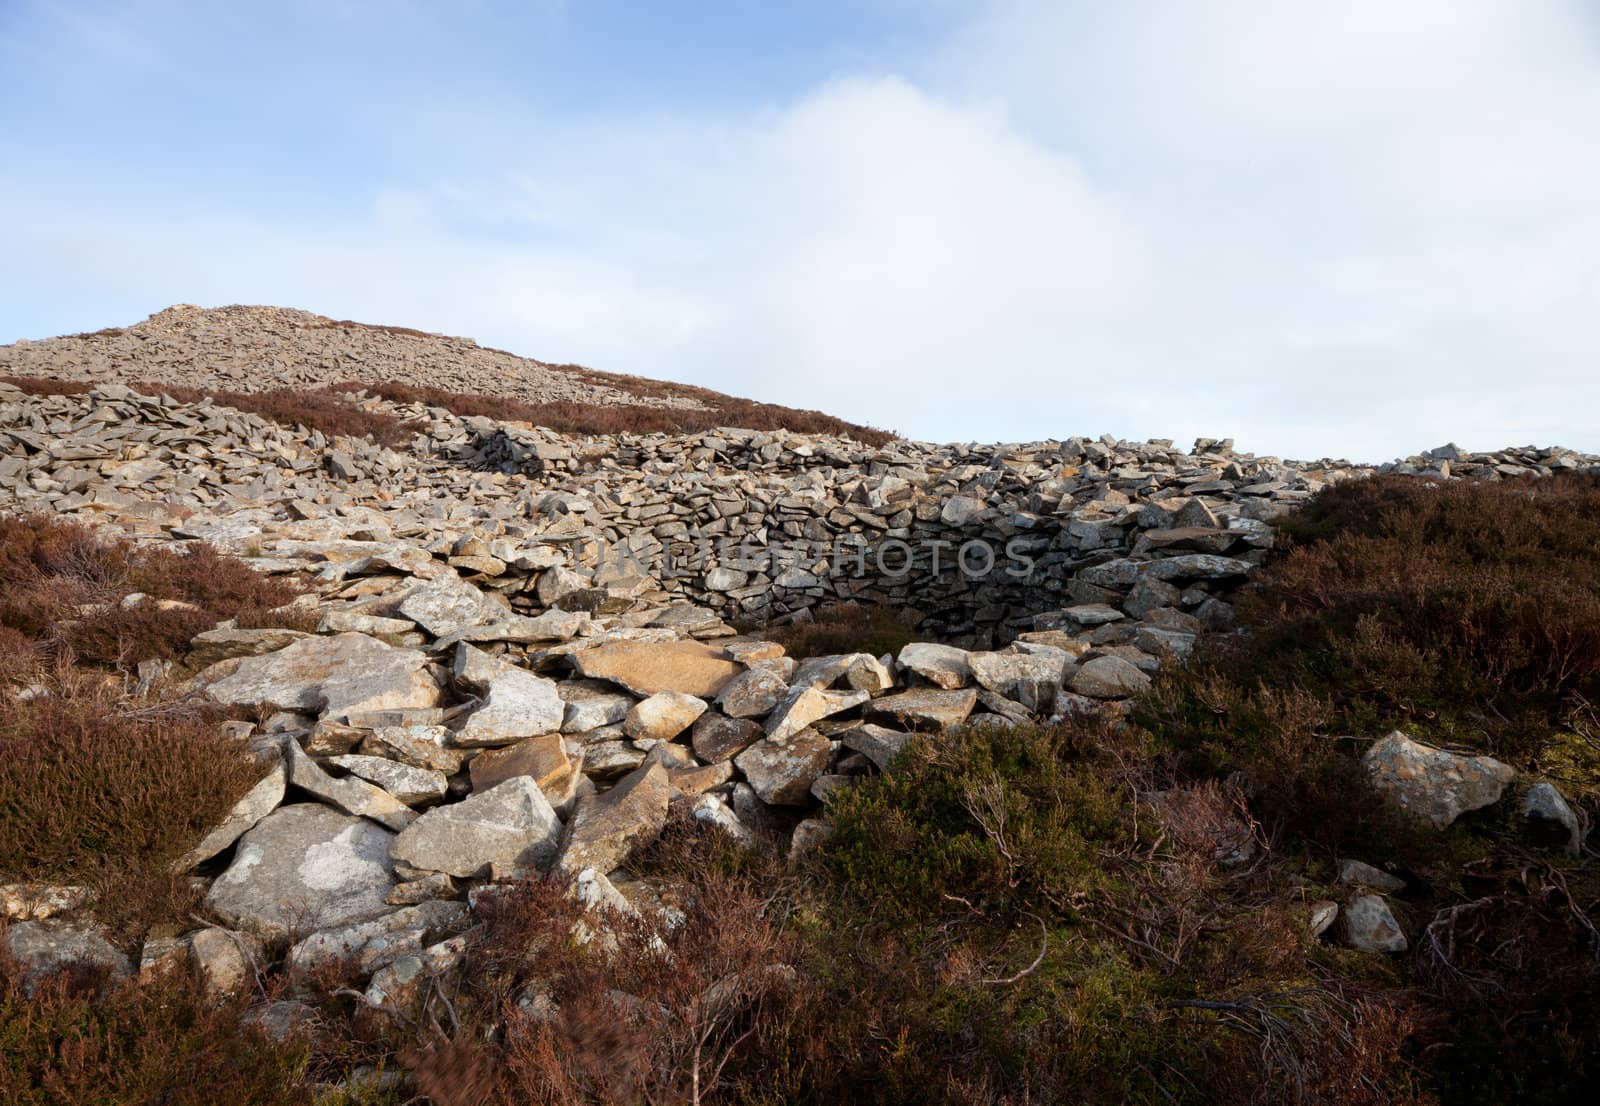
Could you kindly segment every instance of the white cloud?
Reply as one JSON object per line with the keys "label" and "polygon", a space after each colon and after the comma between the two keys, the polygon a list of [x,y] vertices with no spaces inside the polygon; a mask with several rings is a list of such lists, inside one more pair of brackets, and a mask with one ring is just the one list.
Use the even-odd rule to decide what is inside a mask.
{"label": "white cloud", "polygon": [[1600,450],[1589,412],[1599,405],[1600,155],[1589,134],[1600,103],[1593,24],[1576,4],[1425,0],[1413,3],[1112,5],[1041,2],[1000,3],[930,58],[909,60],[902,75],[829,80],[793,102],[706,119],[609,119],[560,124],[488,103],[445,151],[430,150],[405,182],[373,182],[367,218],[322,225],[125,202],[91,218],[70,201],[17,193],[0,219],[38,281],[127,301],[284,302],[336,314],[461,332],[536,356],[692,381],[940,438],[1030,438],[1107,431],[1131,437],[1229,434],[1261,452],[1382,458],[1454,438],[1476,448],[1543,440]]}

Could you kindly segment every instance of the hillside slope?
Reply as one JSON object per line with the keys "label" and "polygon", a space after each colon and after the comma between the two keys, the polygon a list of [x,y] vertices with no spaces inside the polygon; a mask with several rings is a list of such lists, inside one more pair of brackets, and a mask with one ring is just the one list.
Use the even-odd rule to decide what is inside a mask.
{"label": "hillside slope", "polygon": [[543,362],[477,344],[473,339],[427,333],[409,328],[358,323],[282,307],[237,305],[215,308],[176,304],[132,326],[0,346],[0,376],[249,392],[358,384],[400,400],[426,398],[438,404],[447,395],[483,402],[505,400],[549,411],[525,410],[519,416],[555,427],[597,431],[626,429],[690,431],[720,425],[842,434],[877,442],[891,436],[822,414],[740,399],[702,388]]}

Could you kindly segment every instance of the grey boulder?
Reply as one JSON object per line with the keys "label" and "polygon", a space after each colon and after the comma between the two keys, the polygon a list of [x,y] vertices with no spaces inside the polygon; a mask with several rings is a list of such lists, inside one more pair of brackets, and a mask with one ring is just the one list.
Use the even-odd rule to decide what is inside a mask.
{"label": "grey boulder", "polygon": [[516,776],[459,802],[431,809],[394,838],[391,853],[394,860],[419,871],[440,872],[462,878],[546,868],[556,854],[562,830],[561,821],[534,779],[527,776]]}
{"label": "grey boulder", "polygon": [[213,702],[242,706],[268,705],[276,710],[322,714],[337,721],[354,712],[423,708],[438,705],[440,689],[425,669],[427,658],[421,651],[396,648],[360,633],[305,637],[276,652],[222,662],[203,672],[198,678]]}
{"label": "grey boulder", "polygon": [[1495,803],[1515,777],[1513,768],[1488,756],[1464,756],[1419,743],[1396,730],[1367,750],[1363,759],[1370,784],[1403,814],[1443,830],[1463,814]]}
{"label": "grey boulder", "polygon": [[384,898],[396,882],[389,854],[393,834],[363,818],[343,814],[317,803],[296,803],[278,808],[241,836],[231,866],[214,881],[205,902],[231,926],[270,941],[370,919],[391,910]]}

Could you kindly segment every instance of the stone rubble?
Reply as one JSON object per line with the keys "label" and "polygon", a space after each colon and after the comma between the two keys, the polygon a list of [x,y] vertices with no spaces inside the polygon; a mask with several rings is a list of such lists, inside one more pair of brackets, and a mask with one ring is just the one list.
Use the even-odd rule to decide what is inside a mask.
{"label": "stone rubble", "polygon": [[[73,517],[154,543],[203,541],[309,583],[316,633],[222,625],[196,636],[185,677],[191,691],[260,716],[238,733],[271,761],[260,782],[180,864],[208,884],[206,906],[231,929],[151,938],[150,964],[186,956],[220,993],[239,986],[246,940],[310,968],[336,953],[360,960],[375,1004],[399,1000],[458,961],[476,894],[495,882],[537,872],[621,878],[675,809],[753,848],[776,831],[798,857],[828,835],[825,797],[962,725],[1018,725],[1084,710],[1117,716],[1163,665],[1234,623],[1230,597],[1273,548],[1272,521],[1329,484],[1379,470],[1335,461],[1292,462],[1237,453],[1229,441],[1131,443],[1108,438],[987,446],[894,442],[874,448],[843,438],[726,429],[704,434],[580,438],[431,408],[367,402],[425,427],[404,450],[290,429],[211,403],[186,404],[107,383],[82,396],[28,396],[0,383],[0,506]],[[1462,758],[1391,734],[1366,754],[1373,786],[1435,827],[1498,800],[1512,773],[1490,758]],[[892,655],[853,653],[796,661],[734,625],[797,621],[836,601],[884,606],[913,615],[921,638]],[[1600,460],[1557,449],[1471,454],[1449,447],[1383,468],[1433,479],[1488,479],[1600,466]],[[1354,947],[1399,952],[1407,940],[1382,897],[1367,893],[1314,912],[1322,930],[1339,916]],[[105,950],[78,932],[33,919],[10,926],[7,940],[41,965],[69,946],[104,960]],[[6,890],[6,916],[37,919],[82,905],[67,889]],[[1584,830],[1554,787],[1525,791],[1526,815],[1556,823],[1576,849]],[[1351,887],[1398,894],[1396,877],[1347,861],[1340,879]],[[96,379],[125,342],[110,335],[76,369]],[[233,359],[218,358],[216,380],[239,384]],[[23,374],[30,359],[14,347],[0,366]]]}

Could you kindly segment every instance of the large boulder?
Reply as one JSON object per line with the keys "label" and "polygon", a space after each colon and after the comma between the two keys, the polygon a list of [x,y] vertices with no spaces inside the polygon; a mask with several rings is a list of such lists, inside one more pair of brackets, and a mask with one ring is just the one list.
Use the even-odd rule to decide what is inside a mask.
{"label": "large boulder", "polygon": [[783,741],[823,719],[857,707],[867,702],[871,696],[865,691],[836,692],[820,690],[809,685],[797,685],[790,690],[765,721],[764,726],[768,738],[775,741]]}
{"label": "large boulder", "polygon": [[197,677],[211,700],[233,706],[266,706],[283,711],[324,714],[329,720],[341,720],[353,712],[416,709],[438,705],[441,690],[425,669],[427,658],[421,651],[396,648],[360,633],[305,637],[275,652],[220,662]]}
{"label": "large boulder", "polygon": [[831,753],[831,742],[813,729],[804,729],[781,740],[768,738],[756,742],[735,758],[735,763],[762,802],[772,805],[807,805],[811,799],[811,787],[826,769]]}
{"label": "large boulder", "polygon": [[366,920],[391,910],[384,898],[396,883],[389,855],[393,834],[363,818],[342,814],[319,803],[298,803],[279,807],[241,836],[230,867],[215,880],[206,899],[207,906],[230,925],[272,942],[289,936]]}
{"label": "large boulder", "polygon": [[1464,756],[1419,743],[1396,731],[1374,744],[1362,758],[1371,785],[1403,814],[1443,830],[1463,814],[1495,803],[1515,777],[1513,768],[1489,756]]}
{"label": "large boulder", "polygon": [[425,813],[392,840],[391,857],[411,868],[465,878],[546,868],[556,854],[563,825],[536,782],[528,776],[517,776],[459,802],[435,808]]}
{"label": "large boulder", "polygon": [[480,697],[482,703],[469,714],[454,735],[454,743],[462,747],[497,746],[560,731],[568,706],[561,698],[553,681],[489,655],[465,643],[457,645],[452,676],[457,685]]}
{"label": "large boulder", "polygon": [[936,686],[945,689],[958,689],[968,685],[972,675],[966,651],[952,646],[934,643],[912,643],[903,647],[896,661],[900,668],[914,672]]}
{"label": "large boulder", "polygon": [[63,970],[84,970],[103,973],[110,982],[127,979],[133,969],[129,959],[121,953],[97,930],[67,923],[52,921],[25,921],[4,928],[4,948],[21,969],[25,989],[30,995],[41,981]]}
{"label": "large boulder", "polygon": [[592,793],[580,799],[558,862],[561,871],[575,874],[589,867],[605,876],[625,863],[636,850],[654,841],[665,825],[671,792],[666,769],[659,763],[648,763],[640,766],[604,793]]}
{"label": "large boulder", "polygon": [[716,697],[741,670],[740,666],[727,658],[720,647],[696,641],[658,642],[612,641],[574,654],[573,661],[581,675],[610,681],[637,695],[648,696],[664,691],[674,691],[708,700]]}

